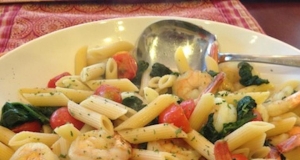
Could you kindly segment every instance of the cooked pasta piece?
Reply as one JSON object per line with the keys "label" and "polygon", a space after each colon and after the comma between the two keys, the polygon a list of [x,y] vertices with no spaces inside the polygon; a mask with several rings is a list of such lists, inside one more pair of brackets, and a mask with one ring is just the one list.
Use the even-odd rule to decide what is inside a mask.
{"label": "cooked pasta piece", "polygon": [[241,127],[231,133],[224,138],[227,142],[230,150],[232,151],[253,139],[259,136],[260,136],[269,130],[275,127],[273,124],[267,122],[259,121],[252,121],[245,124]]}
{"label": "cooked pasta piece", "polygon": [[130,51],[133,49],[133,45],[130,43],[126,41],[119,41],[103,46],[89,47],[87,50],[87,61],[88,65],[91,65],[102,61],[112,56],[118,52],[123,51]]}
{"label": "cooked pasta piece", "polygon": [[84,107],[94,111],[100,114],[104,115],[110,119],[114,120],[126,114],[127,112],[127,107],[121,104],[105,98],[100,96],[94,95],[88,98],[80,103],[80,105]]}
{"label": "cooked pasta piece", "polygon": [[109,58],[106,64],[105,79],[117,79],[118,77],[118,68],[117,63],[113,58]]}
{"label": "cooked pasta piece", "polygon": [[[215,105],[214,100],[215,99],[213,94],[207,93],[208,94],[203,94],[200,99],[196,105],[195,109],[194,110],[191,115],[190,119],[189,120],[190,124],[193,129],[198,130],[203,126],[208,116],[212,111]],[[200,115],[202,116],[199,116]]]}
{"label": "cooked pasta piece", "polygon": [[296,120],[298,120],[294,117],[289,117],[291,118],[280,119],[278,120],[274,119],[276,120],[272,122],[269,122],[275,126],[275,128],[271,129],[266,132],[267,133],[267,137],[269,137],[281,134],[287,132],[296,124]]}
{"label": "cooked pasta piece", "polygon": [[149,81],[148,83],[148,87],[155,89],[158,89],[159,87],[158,83],[161,77],[157,76],[156,77],[152,77]]}
{"label": "cooked pasta piece", "polygon": [[69,99],[63,94],[52,88],[21,88],[19,91],[19,95],[21,102],[33,105],[34,106],[65,106],[67,102]]}
{"label": "cooked pasta piece", "polygon": [[0,125],[0,131],[1,135],[0,138],[0,142],[5,143],[3,144],[8,145],[9,141],[15,134],[13,131]]}
{"label": "cooked pasta piece", "polygon": [[159,89],[163,89],[172,87],[177,77],[176,75],[171,75],[171,74],[169,75],[165,75],[159,79],[158,83],[158,87]]}
{"label": "cooked pasta piece", "polygon": [[92,65],[91,65],[83,68],[80,74],[80,78],[82,82],[84,82],[95,79],[103,79],[102,77],[104,76],[106,69],[106,63],[97,63]]}
{"label": "cooked pasta piece", "polygon": [[178,97],[175,96],[170,94],[163,94],[165,95],[161,95],[154,100],[141,110],[135,114],[115,128],[115,130],[119,131],[125,129],[130,129],[142,127],[149,123],[150,122],[155,118],[166,108],[173,103],[175,103],[178,101]]}
{"label": "cooked pasta piece", "polygon": [[261,147],[255,150],[254,152],[251,156],[251,158],[260,158],[267,157],[267,156],[270,152],[271,148],[270,150],[270,147],[262,146],[264,147]]}
{"label": "cooked pasta piece", "polygon": [[220,72],[219,66],[217,61],[215,60],[210,56],[205,56],[205,60],[206,68],[207,71],[213,71],[217,73]]}
{"label": "cooked pasta piece", "polygon": [[51,149],[55,155],[56,154],[59,158],[63,159],[67,159],[65,160],[69,159],[68,152],[72,141],[69,141],[65,139],[62,137],[60,137],[51,147]]}
{"label": "cooked pasta piece", "polygon": [[11,138],[9,142],[9,146],[18,147],[19,147],[27,143],[34,142],[39,142],[44,144],[50,147],[53,143],[59,139],[59,137],[57,134],[51,133],[42,133],[26,131],[23,131],[16,134]]}
{"label": "cooked pasta piece", "polygon": [[[238,148],[248,148],[249,150],[249,154],[251,157],[254,153],[258,153],[258,151],[261,152],[260,149],[264,147],[264,144],[266,140],[266,135],[265,133],[260,135],[259,136],[252,140],[247,142],[240,147]],[[255,157],[258,158],[262,158],[260,157]],[[264,157],[267,155],[263,156]]]}
{"label": "cooked pasta piece", "polygon": [[185,142],[186,142],[191,146],[203,156],[207,159],[209,160],[213,160],[215,159],[214,154],[214,145],[204,137],[195,130],[190,131],[192,132],[187,133],[188,138],[184,138]]}
{"label": "cooked pasta piece", "polygon": [[153,100],[159,96],[159,93],[155,90],[151,88],[147,87],[144,87],[143,91],[144,90],[143,94],[144,92],[144,96],[148,104],[149,103],[153,101]]}
{"label": "cooked pasta piece", "polygon": [[0,153],[1,157],[0,155],[0,160],[7,160],[11,158],[14,153],[14,150],[6,145],[4,143],[0,142]]}
{"label": "cooked pasta piece", "polygon": [[131,129],[125,130],[121,130],[117,132],[124,138],[124,139],[133,144],[137,144],[146,142],[159,140],[162,139],[181,138],[186,138],[187,136],[181,129],[171,124],[158,124],[156,125],[152,125],[140,128]]}
{"label": "cooked pasta piece", "polygon": [[43,124],[42,127],[42,133],[52,133],[53,131],[53,130],[49,124]]}
{"label": "cooked pasta piece", "polygon": [[140,90],[129,80],[125,78],[121,78],[123,79],[111,79],[95,80],[91,80],[85,83],[93,90],[96,90],[100,85],[105,84],[106,84],[117,87],[118,88],[122,91],[120,92],[135,92]]}
{"label": "cooked pasta piece", "polygon": [[68,99],[73,101],[77,103],[80,103],[81,102],[90,96],[94,93],[93,91],[83,90],[72,89],[68,88],[56,87],[56,90],[59,92],[63,93]]}
{"label": "cooked pasta piece", "polygon": [[74,66],[75,70],[75,75],[80,75],[81,72],[83,68],[87,66],[87,52],[88,46],[84,46],[82,47],[76,52],[75,57],[75,68]]}
{"label": "cooked pasta piece", "polygon": [[113,131],[113,125],[109,118],[108,118],[105,116],[95,112],[91,110],[81,106],[72,101],[69,101],[67,106],[70,113],[73,117],[93,127],[97,129],[101,129],[105,130],[110,133],[114,132]]}
{"label": "cooked pasta piece", "polygon": [[184,51],[182,47],[178,47],[175,53],[175,60],[177,68],[179,72],[179,73],[183,73],[191,69],[189,65],[188,61],[185,56]]}
{"label": "cooked pasta piece", "polygon": [[174,157],[176,154],[176,157],[181,159],[188,160],[199,160],[201,156],[200,153],[193,148],[181,138],[175,138],[171,139],[163,139],[155,141],[151,141],[147,143],[147,149],[152,151],[161,152],[165,152],[174,154]]}
{"label": "cooked pasta piece", "polygon": [[143,88],[144,89],[146,87],[148,87],[148,84],[151,78],[150,76],[151,68],[152,67],[148,67],[144,72],[142,75],[140,86],[140,90],[139,93],[140,95],[144,95],[143,91],[144,92]]}
{"label": "cooked pasta piece", "polygon": [[29,102],[28,103],[34,106],[41,107],[47,106],[49,107],[66,106],[69,100],[63,93],[56,91],[57,92],[43,93],[23,93],[22,95],[25,100]]}
{"label": "cooked pasta piece", "polygon": [[80,134],[82,133],[76,128],[74,126],[72,123],[67,123],[54,129],[54,132],[58,134],[58,135],[66,140],[71,142],[76,139],[76,137]]}
{"label": "cooked pasta piece", "polygon": [[74,89],[81,90],[92,90],[84,83],[83,83],[80,76],[74,76],[70,75],[72,76],[65,76],[59,79],[59,80],[54,84],[58,87]]}

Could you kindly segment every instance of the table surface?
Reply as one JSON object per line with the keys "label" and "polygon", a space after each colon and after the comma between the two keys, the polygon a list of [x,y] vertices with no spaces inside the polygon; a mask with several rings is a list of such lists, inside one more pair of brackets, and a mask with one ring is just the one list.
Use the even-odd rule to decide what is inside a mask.
{"label": "table surface", "polygon": [[300,1],[296,0],[292,1],[288,0],[280,0],[282,1],[276,0],[241,0],[242,3],[246,8],[249,12],[256,20],[265,32],[268,35],[275,38],[287,43],[299,49],[300,49]]}

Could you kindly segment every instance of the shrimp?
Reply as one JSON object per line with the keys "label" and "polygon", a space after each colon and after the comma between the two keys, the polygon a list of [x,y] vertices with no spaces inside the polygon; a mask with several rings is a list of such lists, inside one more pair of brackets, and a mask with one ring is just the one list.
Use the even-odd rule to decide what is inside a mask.
{"label": "shrimp", "polygon": [[69,150],[69,156],[71,160],[93,160],[97,159],[106,160],[125,160],[130,158],[132,153],[132,149],[130,144],[124,140],[121,136],[115,133],[108,133],[107,131],[103,130],[93,130],[78,136],[72,143]]}
{"label": "shrimp", "polygon": [[148,143],[147,149],[149,150],[158,151],[162,151],[171,153],[175,155],[176,155],[176,157],[180,159],[191,160],[196,160],[200,158],[201,156],[199,153],[190,146],[182,139],[170,139],[166,140],[161,140],[149,142]]}
{"label": "shrimp", "polygon": [[173,94],[174,94],[185,100],[190,99],[194,99],[198,97],[207,87],[211,82],[212,80],[212,78],[208,73],[199,71],[197,70],[190,70],[179,76],[172,86],[172,90]]}
{"label": "shrimp", "polygon": [[12,156],[10,159],[11,160],[59,160],[59,159],[51,150],[48,146],[42,143],[38,142],[31,142],[33,143],[29,143],[25,144],[19,148],[17,150]]}
{"label": "shrimp", "polygon": [[294,109],[300,105],[300,91],[298,91],[293,94],[282,99],[269,102],[266,102],[264,105],[266,108],[270,116],[277,116],[285,113],[293,109]]}

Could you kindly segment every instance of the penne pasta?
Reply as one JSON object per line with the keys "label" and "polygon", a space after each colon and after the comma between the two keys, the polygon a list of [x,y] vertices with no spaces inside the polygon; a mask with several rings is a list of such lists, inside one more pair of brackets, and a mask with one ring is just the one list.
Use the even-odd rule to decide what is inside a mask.
{"label": "penne pasta", "polygon": [[0,153],[1,157],[0,155],[0,160],[7,160],[11,158],[14,153],[14,150],[6,145],[4,143],[0,142]]}
{"label": "penne pasta", "polygon": [[64,94],[68,99],[73,101],[77,103],[80,103],[81,102],[90,96],[93,95],[94,92],[89,90],[82,90],[72,89],[68,88],[56,87],[56,90],[59,92]]}
{"label": "penne pasta", "polygon": [[0,138],[0,142],[1,142],[6,145],[8,145],[11,138],[14,137],[15,133],[7,128],[6,128],[2,126],[0,126],[0,131],[1,135]]}
{"label": "penne pasta", "polygon": [[93,95],[88,98],[80,103],[80,105],[84,107],[94,111],[100,114],[104,115],[110,119],[115,120],[115,119],[119,118],[127,113],[127,107],[121,104],[108,99],[104,98],[100,96]]}
{"label": "penne pasta", "polygon": [[[198,130],[203,126],[205,122],[208,117],[208,115],[212,112],[214,105],[215,107],[214,100],[214,95],[209,93],[207,94],[203,94],[197,104],[194,110],[191,115],[190,119],[189,120],[190,124],[193,129]],[[200,115],[202,116],[199,116]]]}
{"label": "penne pasta", "polygon": [[95,80],[91,80],[86,82],[86,83],[92,90],[96,90],[100,85],[105,84],[113,86],[118,88],[122,91],[120,92],[135,92],[140,90],[129,80],[124,78],[122,79],[111,79]]}
{"label": "penne pasta", "polygon": [[281,134],[287,132],[296,124],[296,120],[298,120],[294,117],[289,117],[291,118],[281,119],[276,121],[270,122],[272,124],[276,127],[272,129],[271,129],[266,132],[267,133],[267,137],[269,137]]}
{"label": "penne pasta", "polygon": [[100,77],[103,77],[105,73],[106,69],[106,63],[96,63],[96,64],[84,67],[81,72],[80,74],[80,78],[82,82],[84,82],[95,79],[103,79]]}
{"label": "penne pasta", "polygon": [[25,144],[33,142],[37,142],[42,143],[50,147],[53,143],[59,139],[59,137],[57,134],[49,133],[42,133],[26,131],[24,131],[16,134],[11,138],[9,142],[9,146],[15,147],[19,147],[25,145]]}
{"label": "penne pasta", "polygon": [[70,142],[71,142],[76,139],[79,134],[81,134],[81,133],[77,128],[76,129],[72,123],[68,123],[66,124],[65,124],[54,129],[54,132],[58,134],[61,137]]}
{"label": "penne pasta", "polygon": [[224,138],[227,142],[230,150],[232,151],[253,139],[265,133],[269,130],[275,127],[273,124],[265,122],[259,121],[253,121],[245,124],[241,127],[234,131]]}
{"label": "penne pasta", "polygon": [[84,46],[82,47],[76,52],[75,57],[75,68],[74,66],[75,70],[75,75],[80,75],[81,72],[83,68],[87,66],[87,52],[88,46]]}
{"label": "penne pasta", "polygon": [[185,56],[184,51],[182,47],[178,47],[175,53],[175,61],[177,68],[179,72],[179,73],[183,73],[191,69],[189,65],[188,61]]}
{"label": "penne pasta", "polygon": [[153,125],[145,127],[132,129],[118,131],[118,132],[124,139],[133,144],[137,144],[147,142],[154,141],[162,139],[181,138],[186,138],[187,136],[181,129],[171,124],[156,124],[158,125]]}
{"label": "penne pasta", "polygon": [[117,79],[118,77],[118,67],[116,62],[113,58],[109,58],[106,64],[105,79]]}
{"label": "penne pasta", "polygon": [[89,47],[87,50],[87,64],[90,65],[100,62],[112,56],[118,52],[123,51],[129,51],[133,49],[133,45],[130,43],[126,41],[118,41],[113,43],[112,43],[108,45],[103,46]]}
{"label": "penne pasta", "polygon": [[214,145],[210,142],[204,137],[196,131],[194,130],[190,131],[192,132],[187,133],[187,138],[184,138],[185,142],[186,142],[197,151],[204,157],[209,160],[213,160],[215,159],[214,154]]}
{"label": "penne pasta", "polygon": [[102,129],[108,132],[109,133],[113,133],[113,125],[109,118],[108,118],[105,116],[95,112],[91,110],[81,106],[72,101],[69,101],[67,106],[70,113],[73,117],[93,127],[97,129]]}
{"label": "penne pasta", "polygon": [[141,110],[135,114],[115,128],[116,131],[119,131],[124,129],[128,129],[139,128],[144,126],[150,122],[156,117],[166,108],[171,104],[174,103],[176,103],[178,99],[176,96],[168,94],[163,94],[165,95],[161,95],[154,100]]}

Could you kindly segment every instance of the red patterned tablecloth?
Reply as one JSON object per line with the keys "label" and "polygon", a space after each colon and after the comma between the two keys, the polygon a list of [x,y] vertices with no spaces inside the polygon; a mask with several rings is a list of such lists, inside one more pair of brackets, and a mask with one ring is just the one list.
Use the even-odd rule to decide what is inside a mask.
{"label": "red patterned tablecloth", "polygon": [[83,23],[111,18],[135,16],[174,16],[204,19],[226,23],[238,26],[259,32],[264,32],[255,20],[238,0],[199,0],[197,1],[174,2],[170,3],[164,2],[158,3],[119,3],[115,4],[107,3],[68,2],[28,3],[9,3],[0,5],[0,53],[9,51],[31,40],[56,30]]}

